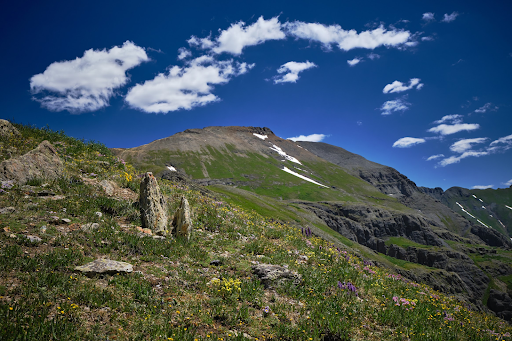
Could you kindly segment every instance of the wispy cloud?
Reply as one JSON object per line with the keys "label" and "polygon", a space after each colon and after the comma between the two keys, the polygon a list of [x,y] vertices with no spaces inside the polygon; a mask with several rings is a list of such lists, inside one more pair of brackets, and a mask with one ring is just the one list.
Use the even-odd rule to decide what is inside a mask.
{"label": "wispy cloud", "polygon": [[433,12],[425,12],[427,13],[423,13],[422,18],[422,20],[427,21],[427,22],[435,20],[434,14],[435,15]]}
{"label": "wispy cloud", "polygon": [[401,138],[395,142],[394,141],[393,147],[398,148],[406,148],[419,144],[424,143],[427,141],[426,140],[422,138],[404,137],[402,138]]}
{"label": "wispy cloud", "polygon": [[313,134],[309,135],[301,135],[294,137],[287,138],[288,140],[297,141],[298,141],[319,142],[323,140],[330,135],[320,134]]}
{"label": "wispy cloud", "polygon": [[419,82],[422,79],[416,78],[411,78],[408,85],[403,85],[405,84],[399,81],[395,81],[391,83],[386,85],[383,89],[383,93],[387,94],[388,93],[397,93],[409,90],[415,87],[419,90],[423,87],[423,84]]}
{"label": "wispy cloud", "polygon": [[371,30],[363,31],[359,33],[355,30],[344,30],[338,25],[325,25],[318,23],[309,23],[298,21],[283,23],[288,34],[293,37],[321,43],[327,49],[331,49],[334,44],[341,50],[348,51],[357,48],[374,49],[380,46],[393,47],[400,47],[409,42],[412,37],[410,31],[401,30],[394,28],[386,29],[382,25],[375,29]]}
{"label": "wispy cloud", "polygon": [[490,143],[490,146],[498,147],[505,150],[512,148],[512,134],[498,139]]}
{"label": "wispy cloud", "polygon": [[85,51],[83,56],[69,61],[53,62],[43,73],[32,76],[30,80],[30,88],[35,100],[40,102],[42,106],[52,111],[62,111],[66,110],[72,113],[78,113],[97,110],[109,105],[109,100],[114,94],[114,90],[128,84],[129,78],[125,72],[150,59],[144,49],[127,40],[122,46],[116,46],[108,50],[96,50],[92,49]]}
{"label": "wispy cloud", "polygon": [[408,110],[409,108],[410,103],[406,102],[404,97],[403,99],[399,99],[387,101],[380,107],[381,113],[383,115],[389,115],[393,113],[393,112],[402,111],[402,112]]}
{"label": "wispy cloud", "polygon": [[471,188],[473,189],[478,189],[482,190],[487,189],[494,187],[494,185],[476,185]]}
{"label": "wispy cloud", "polygon": [[457,156],[453,156],[444,159],[439,162],[439,165],[443,167],[452,164],[460,162],[463,159],[469,157],[478,157],[482,156],[489,155],[489,152],[485,151],[467,151]]}
{"label": "wispy cloud", "polygon": [[512,179],[508,181],[502,184],[509,187],[512,186]]}
{"label": "wispy cloud", "polygon": [[375,53],[370,53],[366,56],[371,60],[379,59],[380,57],[380,55]]}
{"label": "wispy cloud", "polygon": [[274,77],[274,84],[283,83],[295,83],[299,78],[298,74],[303,71],[312,68],[317,67],[317,65],[313,63],[308,61],[304,62],[299,62],[291,61],[282,65],[277,71],[279,73],[284,75]]}
{"label": "wispy cloud", "polygon": [[421,40],[424,41],[433,41],[434,39],[434,37],[430,36],[424,36],[426,37],[421,37]]}
{"label": "wispy cloud", "polygon": [[473,124],[459,123],[457,124],[453,124],[449,125],[445,124],[441,124],[428,130],[428,132],[437,133],[441,134],[442,135],[449,135],[462,131],[470,131],[475,130],[480,128],[480,124]]}
{"label": "wispy cloud", "polygon": [[444,14],[444,16],[442,20],[440,21],[448,23],[454,21],[457,17],[459,14],[456,12],[454,12],[450,14]]}
{"label": "wispy cloud", "polygon": [[182,47],[178,49],[178,55],[177,59],[180,60],[182,60],[186,58],[191,56],[192,55],[191,51],[184,47]]}
{"label": "wispy cloud", "polygon": [[454,152],[461,153],[471,149],[473,145],[483,143],[489,138],[474,138],[472,139],[463,139],[458,141],[454,143],[450,146],[450,150]]}
{"label": "wispy cloud", "polygon": [[222,61],[216,61],[212,56],[202,56],[188,62],[187,66],[183,67],[173,66],[166,74],[162,73],[157,75],[154,79],[146,81],[142,84],[138,84],[134,87],[130,89],[125,99],[130,107],[150,113],[166,113],[182,109],[192,109],[193,107],[202,106],[220,99],[212,93],[213,85],[223,84],[229,82],[231,78],[245,73],[252,68],[254,64],[239,63],[232,60]]}
{"label": "wispy cloud", "polygon": [[439,158],[444,157],[444,154],[435,154],[437,155],[433,155],[429,157],[428,157],[426,161],[429,161],[434,160]]}
{"label": "wispy cloud", "polygon": [[212,41],[211,37],[203,38],[199,38],[192,36],[188,41],[191,46],[195,46],[204,49],[208,49],[217,54],[225,52],[235,55],[240,55],[245,47],[250,46],[258,45],[270,40],[276,40],[285,39],[286,35],[282,30],[282,25],[276,17],[266,20],[261,16],[256,22],[248,26],[242,21],[232,24],[228,29],[220,31],[220,35]]}
{"label": "wispy cloud", "polygon": [[500,108],[499,107],[494,105],[491,103],[486,103],[481,107],[475,110],[474,112],[477,113],[485,113],[489,111],[496,111]]}
{"label": "wispy cloud", "polygon": [[357,58],[355,58],[351,60],[347,60],[347,63],[352,67],[356,65],[362,61],[362,60],[363,59],[355,57]]}
{"label": "wispy cloud", "polygon": [[455,114],[453,115],[447,115],[443,116],[440,120],[434,121],[435,124],[440,124],[446,122],[457,123],[461,123],[462,121],[462,115]]}

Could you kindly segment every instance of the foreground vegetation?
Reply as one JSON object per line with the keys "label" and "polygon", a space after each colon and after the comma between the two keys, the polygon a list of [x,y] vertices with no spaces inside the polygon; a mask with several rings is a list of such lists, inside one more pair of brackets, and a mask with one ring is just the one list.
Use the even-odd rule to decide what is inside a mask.
{"label": "foreground vegetation", "polygon": [[[25,153],[46,138],[55,145],[66,165],[66,175],[58,180],[34,179],[24,186],[7,184],[0,194],[0,207],[12,206],[16,211],[0,215],[0,315],[0,340],[269,340],[511,340],[512,326],[492,316],[471,311],[458,301],[375,266],[368,260],[354,254],[349,249],[310,235],[296,227],[202,194],[183,185],[162,180],[159,185],[170,203],[169,212],[174,212],[182,195],[188,199],[193,209],[194,231],[190,242],[177,238],[158,239],[139,231],[140,222],[137,208],[133,203],[138,191],[138,172],[122,160],[115,157],[101,144],[72,139],[59,132],[17,125],[24,137],[15,141],[4,139],[1,150],[3,159]],[[253,273],[251,267],[259,262],[280,265],[299,273],[303,280],[300,285],[286,284],[267,289]],[[128,262],[134,265],[134,274],[87,277],[72,269],[100,257]],[[120,190],[110,198],[98,184],[103,180],[112,180]],[[81,228],[87,223],[99,223],[96,229]],[[41,237],[42,242],[31,242],[26,235]],[[39,196],[43,190],[56,195]]]}

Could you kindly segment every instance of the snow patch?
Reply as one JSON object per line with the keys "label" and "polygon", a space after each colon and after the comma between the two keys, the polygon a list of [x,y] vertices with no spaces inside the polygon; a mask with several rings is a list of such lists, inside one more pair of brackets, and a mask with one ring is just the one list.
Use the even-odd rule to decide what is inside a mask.
{"label": "snow patch", "polygon": [[478,222],[484,226],[488,228],[490,227],[488,226],[478,219],[477,220]]}
{"label": "snow patch", "polygon": [[286,159],[292,162],[302,165],[299,160],[293,157],[288,155],[279,147],[275,145],[272,146],[274,147],[270,147],[270,149],[275,151],[280,155],[284,157]]}
{"label": "snow patch", "polygon": [[508,209],[512,210],[512,207],[511,207],[507,205],[505,205]]}
{"label": "snow patch", "polygon": [[457,202],[455,203],[460,207],[462,211],[470,216],[475,219],[477,218],[464,209],[462,205]]}
{"label": "snow patch", "polygon": [[282,170],[286,172],[302,179],[310,182],[323,187],[328,188],[330,188],[329,187],[319,183],[315,181],[297,173],[291,170],[286,167],[285,166]]}
{"label": "snow patch", "polygon": [[484,206],[480,206],[484,209],[486,208]]}
{"label": "snow patch", "polygon": [[268,138],[268,136],[266,135],[262,135],[255,133],[253,133],[253,135],[261,139],[262,140],[264,140]]}
{"label": "snow patch", "polygon": [[478,198],[474,195],[471,195],[476,199]]}
{"label": "snow patch", "polygon": [[478,199],[479,201],[483,203],[483,200],[482,199]]}
{"label": "snow patch", "polygon": [[175,168],[171,166],[167,166],[167,168],[171,171],[177,172],[175,171],[177,171],[176,168]]}

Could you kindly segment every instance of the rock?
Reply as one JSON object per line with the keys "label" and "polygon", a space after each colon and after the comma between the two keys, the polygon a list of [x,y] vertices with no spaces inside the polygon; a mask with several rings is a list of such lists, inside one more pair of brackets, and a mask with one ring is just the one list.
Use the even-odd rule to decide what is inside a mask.
{"label": "rock", "polygon": [[84,231],[91,231],[96,229],[99,228],[100,224],[98,223],[86,223],[88,224],[81,225],[81,230]]}
{"label": "rock", "polygon": [[270,288],[274,285],[278,285],[288,281],[291,281],[293,284],[298,285],[303,281],[301,275],[296,272],[292,271],[281,266],[269,264],[258,264],[252,266],[252,270],[260,279],[266,288]]}
{"label": "rock", "polygon": [[108,196],[112,196],[114,193],[114,187],[111,181],[106,180],[102,180],[99,184],[103,189]]}
{"label": "rock", "polygon": [[142,225],[143,228],[148,228],[155,231],[156,234],[166,234],[168,225],[167,204],[165,199],[161,193],[156,179],[151,172],[147,172],[142,179],[140,186],[140,194],[139,201]]}
{"label": "rock", "polygon": [[221,260],[212,260],[210,263],[210,265],[219,266],[223,263],[222,262]]}
{"label": "rock", "polygon": [[176,212],[174,216],[172,224],[174,228],[175,233],[179,236],[187,238],[187,240],[190,240],[191,232],[192,228],[192,224],[190,216],[190,209],[188,201],[185,197],[182,197],[180,206]]}
{"label": "rock", "polygon": [[0,210],[0,214],[10,214],[15,212],[17,210],[13,207],[4,207],[6,208],[1,208]]}
{"label": "rock", "polygon": [[0,137],[7,138],[12,136],[13,137],[17,137],[21,136],[21,135],[17,129],[8,121],[3,119],[0,119]]}
{"label": "rock", "polygon": [[69,224],[71,223],[71,220],[67,218],[63,218],[60,220],[64,223]]}
{"label": "rock", "polygon": [[47,227],[46,225],[45,225],[41,227],[40,230],[41,233],[46,233]]}
{"label": "rock", "polygon": [[42,190],[38,192],[37,191],[37,196],[42,197],[50,196],[54,196],[57,195],[53,192],[49,190]]}
{"label": "rock", "polygon": [[24,184],[29,180],[33,178],[40,178],[55,179],[62,176],[64,171],[64,166],[58,155],[56,150],[52,144],[47,141],[43,141],[38,147],[19,157],[9,159],[0,163],[0,180],[13,180],[20,184]]}
{"label": "rock", "polygon": [[491,289],[487,305],[491,310],[495,312],[497,316],[511,323],[512,315],[512,299],[507,293],[498,291],[498,290]]}
{"label": "rock", "polygon": [[84,265],[75,267],[75,271],[81,272],[88,276],[99,274],[108,274],[113,275],[117,273],[130,273],[133,271],[133,267],[130,263],[115,261],[106,258],[102,259],[98,259],[92,262],[88,263]]}
{"label": "rock", "polygon": [[24,236],[31,242],[34,243],[38,243],[42,242],[42,239],[37,236],[27,235],[28,236]]}
{"label": "rock", "polygon": [[98,212],[100,211],[96,212],[95,211],[95,215],[99,217],[100,219],[102,216],[102,212]]}

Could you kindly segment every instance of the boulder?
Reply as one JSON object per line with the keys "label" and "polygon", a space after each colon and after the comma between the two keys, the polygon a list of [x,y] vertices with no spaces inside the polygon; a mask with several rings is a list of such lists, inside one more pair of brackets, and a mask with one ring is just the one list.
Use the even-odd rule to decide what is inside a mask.
{"label": "boulder", "polygon": [[172,224],[174,228],[175,233],[179,236],[187,238],[187,240],[190,240],[191,232],[192,228],[192,224],[190,216],[190,209],[188,201],[185,197],[182,197],[180,206],[177,210],[174,216]]}
{"label": "boulder", "polygon": [[24,184],[29,180],[33,178],[38,178],[55,179],[63,175],[64,167],[53,145],[47,141],[43,141],[38,147],[19,157],[9,159],[0,163],[0,180],[13,180],[19,184]]}
{"label": "boulder", "polygon": [[286,282],[291,282],[296,285],[299,285],[302,281],[301,275],[284,267],[276,265],[268,264],[258,264],[251,267],[256,276],[257,275],[265,287],[266,288],[271,288],[272,286],[282,284]]}
{"label": "boulder", "polygon": [[0,119],[0,137],[7,138],[12,137],[10,136],[17,137],[21,136],[21,135],[17,129],[8,121],[3,119]]}
{"label": "boulder", "polygon": [[491,288],[488,301],[487,306],[493,311],[501,318],[509,322],[512,322],[512,299],[507,293],[492,289]]}
{"label": "boulder", "polygon": [[114,186],[111,181],[106,180],[102,180],[99,184],[103,189],[108,196],[113,196],[114,194]]}
{"label": "boulder", "polygon": [[140,193],[139,202],[142,225],[143,228],[148,228],[154,231],[156,234],[165,235],[167,231],[168,223],[167,204],[165,199],[161,193],[156,179],[151,172],[147,172],[142,179],[140,186]]}
{"label": "boulder", "polygon": [[92,262],[88,263],[84,265],[75,267],[75,271],[81,272],[88,276],[99,274],[108,274],[113,275],[119,273],[130,273],[133,271],[133,267],[130,263],[115,261],[106,258],[102,259],[98,259]]}

